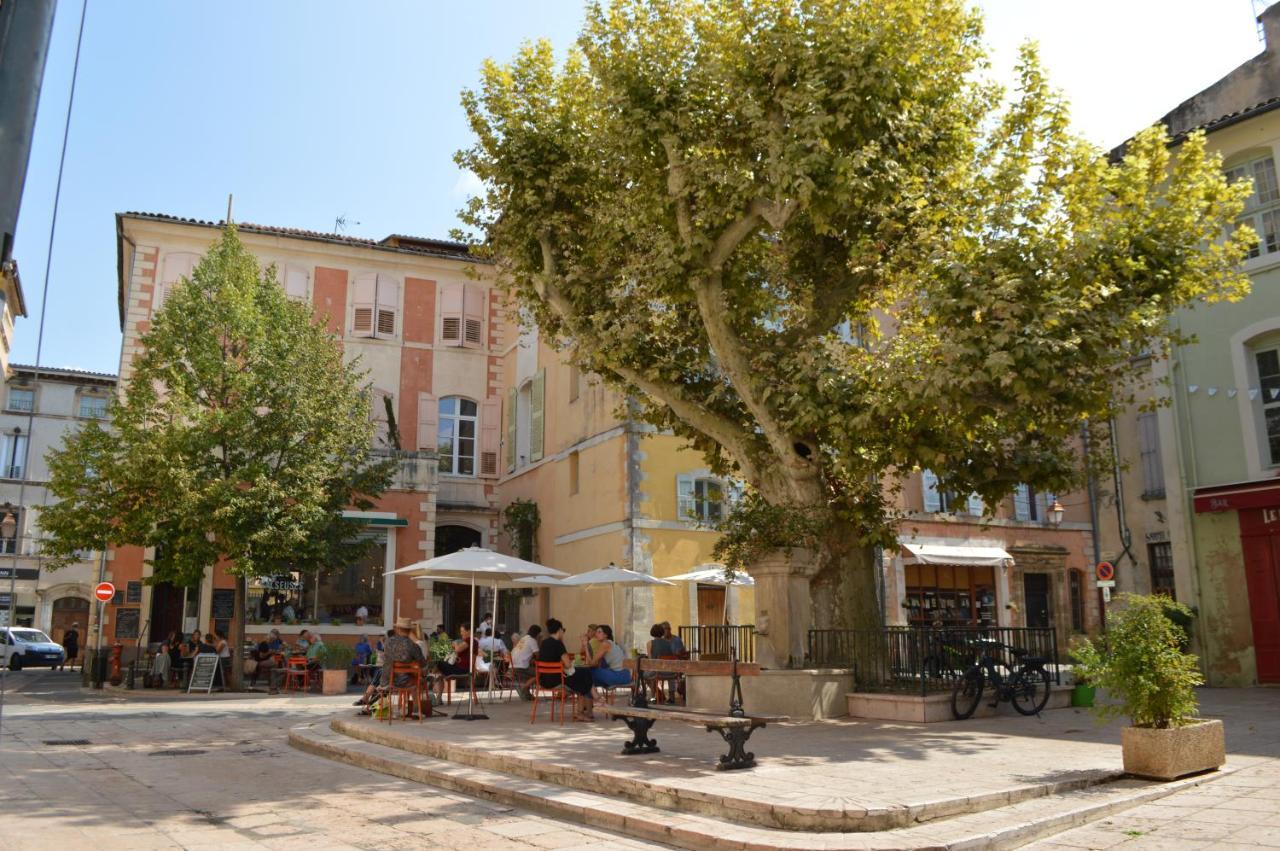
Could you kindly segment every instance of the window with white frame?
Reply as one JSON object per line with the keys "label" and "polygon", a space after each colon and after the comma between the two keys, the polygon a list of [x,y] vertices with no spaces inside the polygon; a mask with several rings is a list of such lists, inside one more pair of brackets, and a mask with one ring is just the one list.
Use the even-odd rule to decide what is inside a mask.
{"label": "window with white frame", "polygon": [[1161,454],[1157,415],[1153,413],[1144,413],[1137,416],[1140,457],[1144,487],[1142,496],[1146,498],[1162,498],[1165,494],[1165,486]]}
{"label": "window with white frame", "polygon": [[10,410],[28,412],[34,411],[35,390],[30,388],[10,387],[8,390],[8,394],[6,407]]}
{"label": "window with white frame", "polygon": [[944,490],[940,486],[938,477],[932,470],[924,469],[922,473],[923,511],[934,513],[965,513],[979,517],[984,513],[985,507],[981,497],[976,494],[971,494],[966,498],[961,499],[953,492]]}
{"label": "window with white frame", "polygon": [[1050,492],[1035,490],[1026,484],[1019,484],[1014,493],[1014,516],[1016,520],[1038,522],[1047,520],[1049,508],[1056,502],[1056,495]]}
{"label": "window with white frame", "polygon": [[1246,200],[1244,212],[1237,222],[1251,226],[1258,235],[1259,243],[1249,251],[1249,257],[1254,258],[1267,254],[1280,252],[1280,182],[1278,184],[1274,157],[1264,155],[1226,170],[1226,176],[1233,182],[1248,179],[1252,180],[1254,190]]}
{"label": "window with white frame", "polygon": [[101,419],[107,417],[108,399],[102,396],[82,395],[79,400],[79,416],[83,418],[90,418]]}
{"label": "window with white frame", "polygon": [[742,489],[740,484],[703,473],[690,473],[677,476],[677,506],[678,518],[682,521],[701,525],[714,526],[723,521],[741,498]]}
{"label": "window with white frame", "polygon": [[1280,348],[1271,348],[1253,353],[1261,393],[1262,413],[1268,456],[1268,464],[1275,465],[1280,464]]}
{"label": "window with white frame", "polygon": [[0,469],[4,478],[17,479],[23,478],[28,436],[24,434],[11,434],[4,434],[2,459],[0,457]]}
{"label": "window with white frame", "polygon": [[445,397],[439,400],[439,410],[437,447],[440,473],[473,477],[476,473],[476,460],[478,408],[476,401],[460,397]]}

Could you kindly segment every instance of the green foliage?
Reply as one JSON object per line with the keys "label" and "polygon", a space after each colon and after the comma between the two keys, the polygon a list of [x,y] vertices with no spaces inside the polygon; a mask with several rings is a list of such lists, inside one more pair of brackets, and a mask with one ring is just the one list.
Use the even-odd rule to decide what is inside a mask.
{"label": "green foliage", "polygon": [[355,652],[352,647],[341,643],[325,643],[323,648],[318,654],[320,663],[325,670],[349,670],[355,657]]}
{"label": "green foliage", "polygon": [[716,527],[721,533],[712,553],[730,572],[743,571],[760,558],[776,550],[788,548],[819,549],[827,516],[811,507],[786,504],[776,505],[768,503],[753,490],[745,494],[733,511]]}
{"label": "green foliage", "polygon": [[1120,703],[1101,705],[1095,709],[1104,717],[1126,714],[1134,726],[1164,728],[1187,724],[1198,715],[1194,688],[1203,683],[1195,656],[1185,653],[1181,648],[1186,636],[1182,629],[1169,618],[1170,611],[1189,618],[1189,610],[1165,597],[1122,594],[1108,614],[1108,631],[1105,636],[1085,642],[1071,652],[1086,683],[1106,689]]}
{"label": "green foliage", "polygon": [[[773,505],[806,505],[828,513],[828,526],[865,545],[892,541],[895,518],[883,496],[900,472],[929,467],[944,489],[997,503],[1021,482],[1060,494],[1081,483],[1077,440],[1083,420],[1102,423],[1131,397],[1133,355],[1167,352],[1167,317],[1184,306],[1243,295],[1248,283],[1238,266],[1255,235],[1230,228],[1249,188],[1229,185],[1200,134],[1185,140],[1174,157],[1160,128],[1138,134],[1119,163],[1069,133],[1068,109],[1027,48],[1012,97],[985,80],[980,19],[961,0],[614,0],[590,4],[577,46],[559,63],[547,42],[528,43],[509,64],[485,63],[478,87],[462,95],[476,143],[456,156],[486,187],[461,214],[478,253],[489,256],[519,305],[575,364],[634,396],[641,419],[690,439],[717,472],[737,474]],[[869,560],[862,592],[875,595]]]}
{"label": "green foliage", "polygon": [[536,534],[540,524],[540,516],[537,504],[533,500],[517,499],[503,509],[502,520],[502,527],[511,542],[517,557],[534,562],[536,555]]}

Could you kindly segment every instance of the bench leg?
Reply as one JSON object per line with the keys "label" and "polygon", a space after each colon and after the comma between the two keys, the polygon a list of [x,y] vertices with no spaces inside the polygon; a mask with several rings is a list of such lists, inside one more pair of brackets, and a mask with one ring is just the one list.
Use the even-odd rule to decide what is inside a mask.
{"label": "bench leg", "polygon": [[728,754],[720,756],[717,768],[721,770],[737,770],[750,768],[755,766],[754,753],[745,750],[745,746],[752,733],[761,724],[748,727],[739,726],[726,728],[707,726],[707,730],[718,732],[729,746]]}
{"label": "bench leg", "polygon": [[630,755],[656,753],[660,750],[655,739],[648,738],[648,732],[654,723],[654,719],[624,717],[622,719],[634,734],[633,740],[624,743],[622,755]]}

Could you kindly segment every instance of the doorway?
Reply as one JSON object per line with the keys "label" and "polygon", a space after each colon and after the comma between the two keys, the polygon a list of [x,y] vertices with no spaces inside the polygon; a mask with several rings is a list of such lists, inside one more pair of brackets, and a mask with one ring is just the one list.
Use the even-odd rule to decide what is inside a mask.
{"label": "doorway", "polygon": [[[459,625],[470,620],[471,610],[471,585],[462,583],[434,581],[432,585],[433,593],[440,597],[442,620],[449,635],[456,637],[460,635]],[[482,535],[478,530],[456,525],[440,525],[436,527],[434,553],[436,557],[459,551],[468,547],[481,546]],[[483,613],[477,611],[477,619]],[[477,588],[477,607],[479,595]]]}
{"label": "doorway", "polygon": [[697,622],[700,626],[723,625],[726,621],[726,588],[722,586],[705,585],[699,584],[697,588],[697,598],[698,618]]}
{"label": "doorway", "polygon": [[1049,574],[1043,573],[1025,573],[1023,578],[1025,610],[1025,623],[1027,627],[1048,628],[1052,625],[1052,617]]}
{"label": "doorway", "polygon": [[180,634],[184,633],[184,588],[165,582],[154,584],[152,589],[151,624],[148,640],[154,643],[168,640],[169,632],[176,632]]}
{"label": "doorway", "polygon": [[50,628],[50,636],[55,643],[61,644],[66,631],[74,624],[79,624],[79,631],[82,645],[86,643],[85,637],[88,624],[90,604],[87,599],[76,597],[64,597],[54,600],[52,607],[52,614]]}
{"label": "doorway", "polygon": [[1273,520],[1276,516],[1276,509],[1250,509],[1239,512],[1245,576],[1252,631],[1252,641],[1256,664],[1258,683],[1263,684],[1280,684],[1280,529]]}

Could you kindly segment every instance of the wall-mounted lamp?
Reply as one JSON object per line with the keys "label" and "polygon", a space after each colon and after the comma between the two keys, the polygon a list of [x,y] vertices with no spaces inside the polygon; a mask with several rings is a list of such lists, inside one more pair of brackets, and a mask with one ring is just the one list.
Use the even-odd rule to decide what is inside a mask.
{"label": "wall-mounted lamp", "polygon": [[1055,528],[1059,527],[1063,520],[1064,514],[1064,509],[1060,502],[1055,499],[1055,501],[1048,511],[1049,524]]}

